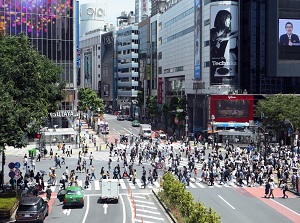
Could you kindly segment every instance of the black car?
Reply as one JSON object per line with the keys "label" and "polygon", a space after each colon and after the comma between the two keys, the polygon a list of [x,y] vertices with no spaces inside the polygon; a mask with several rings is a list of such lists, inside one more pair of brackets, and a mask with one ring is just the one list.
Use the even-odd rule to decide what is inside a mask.
{"label": "black car", "polygon": [[133,116],[128,115],[130,116],[127,117],[127,121],[133,121]]}
{"label": "black car", "polygon": [[19,206],[16,213],[16,222],[44,222],[45,217],[48,216],[49,207],[47,202],[42,198],[41,197],[29,196],[23,196],[19,203]]}

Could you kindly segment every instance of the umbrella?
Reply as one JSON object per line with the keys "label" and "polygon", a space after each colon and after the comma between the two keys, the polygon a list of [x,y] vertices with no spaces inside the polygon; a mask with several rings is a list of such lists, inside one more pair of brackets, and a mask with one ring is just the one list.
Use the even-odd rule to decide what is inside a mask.
{"label": "umbrella", "polygon": [[39,172],[43,175],[47,175],[47,172],[43,170],[39,170]]}

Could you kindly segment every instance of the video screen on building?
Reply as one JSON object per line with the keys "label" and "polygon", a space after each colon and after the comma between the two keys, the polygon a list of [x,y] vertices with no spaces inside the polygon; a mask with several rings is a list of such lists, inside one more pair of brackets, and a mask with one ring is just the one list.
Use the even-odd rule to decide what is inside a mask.
{"label": "video screen on building", "polygon": [[279,46],[298,47],[300,47],[300,42],[299,38],[300,34],[300,19],[279,19]]}
{"label": "video screen on building", "polygon": [[219,118],[247,118],[249,115],[249,100],[217,100],[216,103],[216,117]]}

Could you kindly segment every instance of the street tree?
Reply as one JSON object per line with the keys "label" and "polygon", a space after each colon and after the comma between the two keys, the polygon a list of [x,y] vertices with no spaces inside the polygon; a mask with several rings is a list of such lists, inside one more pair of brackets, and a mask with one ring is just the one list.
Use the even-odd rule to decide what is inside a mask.
{"label": "street tree", "polygon": [[103,114],[104,112],[105,106],[102,98],[99,98],[97,94],[90,88],[79,88],[78,93],[79,104],[78,109],[84,112],[86,112],[89,110],[95,112],[93,113],[97,113],[99,108],[100,110],[100,114]]}
{"label": "street tree", "polygon": [[287,120],[293,124],[294,130],[300,127],[300,118],[299,114],[300,106],[300,97],[293,95],[289,95],[277,94],[279,95],[267,96],[265,100],[260,100],[257,105],[255,109],[255,115],[260,117],[261,115],[264,116],[264,124],[269,127],[275,129],[279,129],[286,128]]}
{"label": "street tree", "polygon": [[23,35],[8,37],[0,36],[0,96],[0,146],[2,149],[5,145],[22,147],[26,145],[26,135],[37,131],[40,126],[48,116],[49,112],[53,112],[58,110],[60,102],[64,99],[65,95],[63,90],[65,89],[65,83],[61,81],[60,76],[63,70],[47,58],[37,52],[27,37]]}
{"label": "street tree", "polygon": [[147,96],[146,102],[146,106],[148,110],[148,114],[151,118],[152,120],[159,115],[159,110],[157,102],[157,96],[149,96],[148,98]]}

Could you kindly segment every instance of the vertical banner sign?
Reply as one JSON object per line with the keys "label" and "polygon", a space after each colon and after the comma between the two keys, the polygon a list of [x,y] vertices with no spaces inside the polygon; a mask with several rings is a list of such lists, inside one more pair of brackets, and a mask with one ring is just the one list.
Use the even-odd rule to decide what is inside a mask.
{"label": "vertical banner sign", "polygon": [[210,69],[210,84],[213,85],[237,85],[238,83],[238,25],[239,21],[238,10],[238,3],[230,0],[231,4],[226,4],[226,5],[214,3],[211,5],[210,12],[210,22],[211,26],[210,33],[210,62],[211,60]]}
{"label": "vertical banner sign", "polygon": [[148,0],[142,0],[142,16],[147,16],[148,14]]}
{"label": "vertical banner sign", "polygon": [[92,86],[92,56],[91,49],[89,52],[85,52],[84,55],[84,87],[87,88],[91,88]]}
{"label": "vertical banner sign", "polygon": [[159,77],[158,80],[158,104],[162,104],[162,86],[163,82],[162,77]]}
{"label": "vertical banner sign", "polygon": [[194,23],[195,28],[194,31],[194,78],[197,79],[201,79],[201,75],[200,71],[201,67],[200,51],[201,47],[201,31],[200,33],[201,27],[201,0],[194,0],[194,9],[195,7],[194,14],[194,18],[195,16]]}

